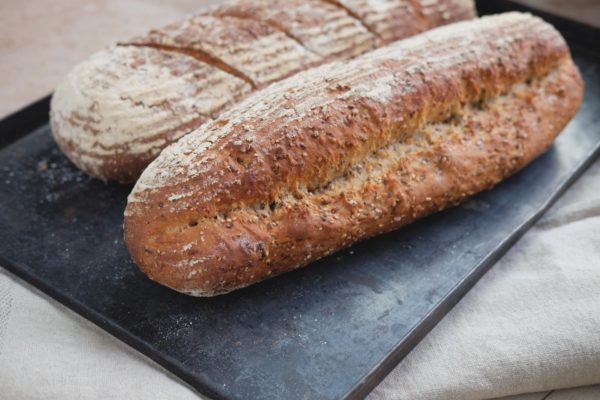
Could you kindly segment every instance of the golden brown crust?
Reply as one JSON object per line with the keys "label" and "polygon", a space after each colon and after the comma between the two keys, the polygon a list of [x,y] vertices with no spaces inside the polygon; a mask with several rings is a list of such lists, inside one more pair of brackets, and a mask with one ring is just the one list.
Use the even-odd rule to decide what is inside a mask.
{"label": "golden brown crust", "polygon": [[[55,138],[63,151],[79,168],[92,175],[108,181],[132,182],[163,148],[214,117],[252,91],[311,67],[336,59],[347,59],[371,50],[383,43],[377,33],[370,32],[361,20],[356,19],[341,7],[317,0],[244,0],[231,4],[205,10],[184,20],[100,52],[76,67],[58,87],[52,101],[51,121]],[[474,18],[473,0],[439,0],[414,2],[427,4],[417,18],[402,16],[406,8],[403,0],[381,0],[364,3],[357,0],[358,8],[370,21],[382,13],[393,15],[396,20],[382,17],[387,27],[392,21],[401,28],[384,31],[386,40],[396,39],[458,19]],[[425,9],[445,10],[445,19]],[[137,89],[134,95],[130,94],[132,86]]]}
{"label": "golden brown crust", "polygon": [[145,171],[130,196],[125,215],[125,241],[135,261],[152,279],[182,292],[202,296],[224,293],[290,270],[370,236],[395,229],[415,219],[457,203],[472,194],[490,187],[524,166],[547,147],[575,113],[582,99],[582,81],[562,38],[551,26],[529,15],[512,13],[445,27],[368,54],[346,63],[336,63],[303,73],[263,90],[168,148]]}

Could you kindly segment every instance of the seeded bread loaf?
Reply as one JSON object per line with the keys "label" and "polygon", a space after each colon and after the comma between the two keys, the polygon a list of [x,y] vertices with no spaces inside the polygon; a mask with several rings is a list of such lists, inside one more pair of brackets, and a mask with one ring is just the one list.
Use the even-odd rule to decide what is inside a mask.
{"label": "seeded bread loaf", "polygon": [[129,197],[125,215],[125,240],[134,261],[151,279],[184,293],[202,297],[225,293],[305,265],[357,241],[398,228],[418,218],[453,205],[511,175],[546,149],[576,112],[582,100],[583,83],[562,36],[549,24],[527,14],[511,13],[450,25],[404,40],[346,62],[336,62],[304,72],[267,87],[165,149],[143,173]]}
{"label": "seeded bread loaf", "polygon": [[51,105],[51,123],[56,141],[68,158],[84,171],[103,180],[125,182],[135,181],[143,169],[163,148],[204,123],[217,117],[222,111],[257,89],[306,69],[334,60],[347,59],[372,50],[394,40],[400,39],[440,25],[476,16],[472,0],[243,0],[202,11],[182,21],[111,47],[94,55],[73,69],[55,91]]}

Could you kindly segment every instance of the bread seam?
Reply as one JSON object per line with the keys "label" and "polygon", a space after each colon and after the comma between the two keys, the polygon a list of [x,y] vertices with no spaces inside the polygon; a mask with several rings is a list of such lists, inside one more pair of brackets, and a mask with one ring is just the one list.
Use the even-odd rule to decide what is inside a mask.
{"label": "bread seam", "polygon": [[221,59],[208,53],[200,49],[190,48],[181,46],[173,46],[149,43],[128,43],[124,42],[116,44],[121,47],[128,47],[126,46],[152,48],[161,51],[173,52],[183,54],[205,63],[219,69],[244,81],[249,84],[252,88],[254,90],[258,89],[257,84],[249,77],[245,74]]}
{"label": "bread seam", "polygon": [[[336,20],[345,20],[346,24],[336,27],[334,36],[349,28],[354,34],[337,38],[343,43],[349,40],[353,42],[353,47],[362,50],[352,56],[342,56],[343,59],[348,59],[372,50],[381,46],[379,37],[367,29],[361,19],[349,14],[346,9],[326,1],[320,0],[312,0],[305,5],[309,6],[322,7],[322,13],[315,13],[319,18],[323,18],[322,25],[316,25],[311,28],[320,31],[318,35],[310,36],[310,27],[300,27],[301,34],[308,35],[304,38],[293,33],[293,20],[280,21],[277,17],[278,12],[283,13],[285,17],[290,17],[283,11],[286,6],[285,2],[273,2],[273,8],[269,8],[269,3],[263,0],[256,3],[256,8],[252,8],[254,4],[250,1],[239,3],[240,9],[235,5],[216,6],[211,15],[217,18],[227,17],[253,21],[266,24],[294,40],[307,51],[321,58],[319,64],[340,58],[339,53],[343,54],[351,48],[344,44],[337,52],[333,51],[337,41],[328,42],[325,51],[313,41],[318,37],[327,37],[329,33],[320,30],[332,20],[323,17],[331,17],[332,10],[343,15],[343,18],[338,16]],[[355,43],[354,39],[364,36],[363,40]],[[360,27],[361,31],[352,30],[356,27]],[[275,11],[275,16],[270,12]]]}
{"label": "bread seam", "polygon": [[224,9],[223,11],[219,10],[215,11],[212,15],[216,18],[221,19],[225,17],[241,20],[246,20],[258,22],[267,24],[276,30],[282,33],[302,47],[309,52],[316,56],[320,55],[314,51],[306,46],[304,42],[299,38],[286,29],[280,24],[270,19],[253,18],[249,16],[242,16],[238,14],[232,13],[227,13],[228,9]]}
{"label": "bread seam", "polygon": [[351,17],[360,22],[363,27],[381,41],[382,39],[381,35],[377,32],[361,18],[358,14],[348,7],[336,0],[320,0],[321,2],[330,4],[339,8],[343,10]]}

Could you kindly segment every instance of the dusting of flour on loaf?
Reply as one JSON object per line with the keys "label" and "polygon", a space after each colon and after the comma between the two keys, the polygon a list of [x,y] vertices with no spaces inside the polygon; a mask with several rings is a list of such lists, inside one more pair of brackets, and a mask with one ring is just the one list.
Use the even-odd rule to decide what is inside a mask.
{"label": "dusting of flour on loaf", "polygon": [[147,35],[134,39],[131,43],[143,46],[166,46],[192,52],[196,51],[220,61],[250,81],[257,87],[261,87],[271,82],[279,80],[321,61],[321,57],[309,51],[285,34],[266,24],[256,21],[225,16],[218,18],[205,12],[191,17],[181,22],[159,29],[153,30]]}
{"label": "dusting of flour on loaf", "polygon": [[[148,48],[128,46],[113,46],[90,57],[87,61],[76,66],[57,88],[52,100],[52,114],[55,124],[60,128],[54,133],[87,156],[86,163],[103,163],[102,156],[118,154],[126,149],[129,154],[138,154],[161,148],[166,144],[164,133],[169,131],[172,141],[187,132],[186,123],[200,118],[205,120],[239,96],[250,91],[250,85],[216,68],[185,55]],[[202,89],[202,96],[196,95]]]}
{"label": "dusting of flour on loaf", "polygon": [[[498,51],[510,52],[512,47],[523,35],[520,27],[523,20],[534,18],[527,14],[510,13],[498,18],[482,18],[478,21],[454,24],[381,48],[349,62],[335,62],[300,73],[270,86],[250,96],[222,114],[219,119],[206,124],[165,149],[141,176],[129,198],[129,202],[144,201],[146,197],[144,192],[175,185],[206,173],[216,161],[210,150],[220,151],[214,146],[221,141],[235,143],[254,139],[253,135],[265,128],[270,121],[284,120],[289,123],[303,120],[316,111],[326,116],[328,107],[333,110],[341,105],[369,101],[381,104],[388,102],[391,96],[401,96],[415,89],[415,79],[425,79],[437,70],[452,70],[452,66],[458,66],[468,63],[479,63],[479,68],[486,68],[485,63],[494,64]],[[183,197],[203,195],[204,200],[217,198],[217,193],[202,190],[213,183],[207,176],[204,182],[195,182],[194,191],[176,192],[170,196],[174,202]],[[546,24],[540,24],[526,34],[541,38],[552,37],[558,47],[563,45],[562,39]],[[490,25],[500,25],[504,34],[480,40],[480,32],[492,32]],[[438,54],[422,53],[423,48],[431,48],[430,43],[437,43]],[[291,133],[281,129],[277,134],[286,135]],[[340,87],[348,90],[332,91],[332,87]],[[446,44],[448,36],[453,37],[453,42]],[[374,70],[379,71],[376,77],[372,75]],[[387,65],[391,67],[376,68]]]}
{"label": "dusting of flour on loaf", "polygon": [[[297,39],[302,45],[325,59],[347,58],[364,53],[376,47],[377,37],[366,29],[361,22],[350,16],[346,11],[339,7],[322,1],[291,0],[278,0],[266,2],[258,2],[259,6],[255,7],[257,15],[261,20],[266,21],[277,27],[282,27],[291,36]],[[236,7],[229,8],[229,13],[235,16]]]}

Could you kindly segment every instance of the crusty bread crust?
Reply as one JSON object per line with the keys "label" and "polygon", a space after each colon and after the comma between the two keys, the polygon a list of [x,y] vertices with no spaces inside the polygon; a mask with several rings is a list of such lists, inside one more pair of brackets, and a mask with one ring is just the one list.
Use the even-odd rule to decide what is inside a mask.
{"label": "crusty bread crust", "polygon": [[[319,0],[243,0],[229,4],[207,9],[176,23],[101,51],[74,68],[56,90],[52,99],[50,116],[54,137],[66,156],[85,172],[106,181],[133,182],[163,148],[210,120],[251,92],[301,71],[332,60],[347,59],[372,50],[391,40],[396,40],[442,24],[475,16],[473,0],[346,0],[342,6]],[[366,22],[345,9],[354,9]]]}
{"label": "crusty bread crust", "polygon": [[510,13],[444,27],[389,46],[344,63],[335,63],[307,71],[275,84],[241,102],[218,118],[170,146],[145,170],[130,195],[125,213],[125,241],[137,265],[152,279],[181,292],[198,296],[210,296],[227,292],[297,268],[362,239],[394,229],[426,215],[452,205],[516,172],[548,147],[577,110],[582,100],[583,83],[561,35],[548,24],[527,14]]}
{"label": "crusty bread crust", "polygon": [[97,53],[73,69],[63,84],[57,88],[52,98],[51,109],[51,121],[54,138],[66,155],[81,169],[91,175],[105,179],[126,182],[134,181],[142,170],[156,157],[162,148],[208,120],[214,115],[249,93],[252,89],[249,84],[215,67],[179,53],[162,51],[153,48],[133,47],[113,47],[107,50]]}
{"label": "crusty bread crust", "polygon": [[390,43],[396,40],[443,25],[472,18],[474,3],[470,0],[450,0],[446,1],[426,0],[323,0],[329,3],[339,6],[361,21],[368,30],[373,33],[385,44]]}
{"label": "crusty bread crust", "polygon": [[[360,19],[353,17],[342,7],[319,0],[239,0],[223,6],[217,7],[212,10],[212,14],[221,17],[232,17],[244,20],[258,21],[266,24],[281,32],[319,57],[320,63],[336,59],[345,59],[353,57],[374,49],[382,44],[379,36],[368,29]],[[416,34],[417,26],[414,22],[409,26],[416,31],[411,33]],[[395,4],[396,8],[400,9],[401,5]],[[402,36],[398,35],[397,38],[405,37],[409,35]]]}

